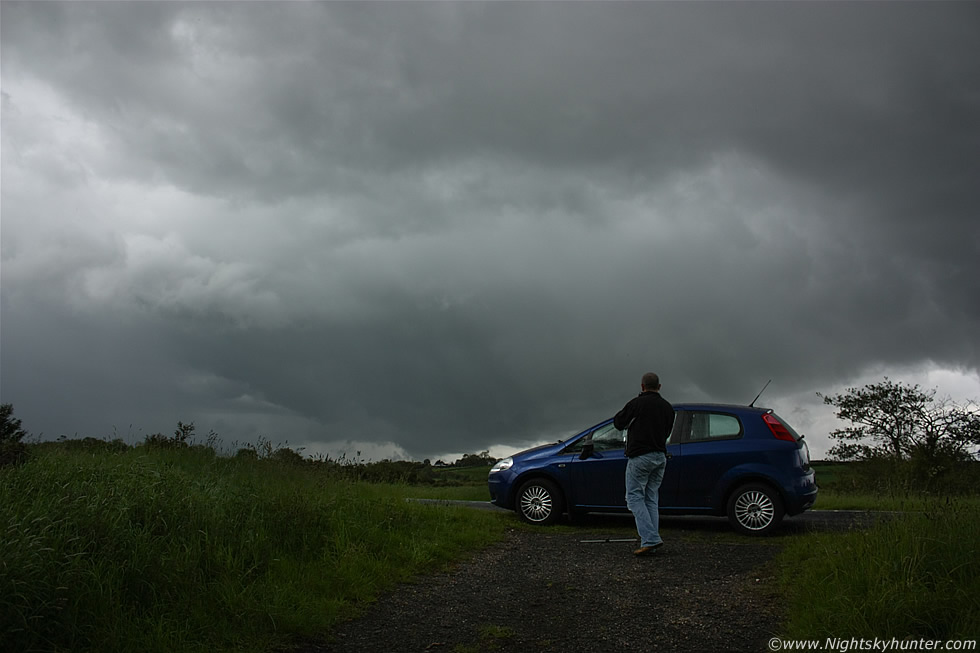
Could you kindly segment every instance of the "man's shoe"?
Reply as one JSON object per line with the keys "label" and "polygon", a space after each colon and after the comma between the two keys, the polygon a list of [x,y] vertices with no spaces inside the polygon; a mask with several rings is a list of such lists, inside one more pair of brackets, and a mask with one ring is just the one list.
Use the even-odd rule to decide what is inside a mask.
{"label": "man's shoe", "polygon": [[654,545],[641,547],[633,552],[635,556],[645,556],[654,554],[655,552],[663,546],[663,542]]}

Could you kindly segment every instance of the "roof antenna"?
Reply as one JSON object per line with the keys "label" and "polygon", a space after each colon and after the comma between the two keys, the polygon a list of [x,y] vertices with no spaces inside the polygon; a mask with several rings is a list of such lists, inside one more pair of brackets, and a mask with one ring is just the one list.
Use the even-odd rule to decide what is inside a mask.
{"label": "roof antenna", "polygon": [[765,390],[771,382],[771,378],[764,386],[762,389],[749,405],[749,407],[754,407],[754,404]]}

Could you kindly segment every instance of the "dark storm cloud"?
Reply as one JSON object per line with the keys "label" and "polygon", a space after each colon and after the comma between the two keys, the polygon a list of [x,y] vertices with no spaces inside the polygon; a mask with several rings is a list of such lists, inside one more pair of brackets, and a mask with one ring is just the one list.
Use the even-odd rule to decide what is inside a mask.
{"label": "dark storm cloud", "polygon": [[99,430],[129,419],[155,431],[164,417],[208,421],[245,438],[263,434],[303,441],[393,442],[414,456],[524,442],[580,427],[617,409],[642,372],[655,367],[671,387],[670,397],[748,401],[770,376],[781,395],[829,390],[877,366],[935,365],[977,372],[980,139],[980,10],[970,3],[81,3],[3,3],[3,393],[41,431]]}

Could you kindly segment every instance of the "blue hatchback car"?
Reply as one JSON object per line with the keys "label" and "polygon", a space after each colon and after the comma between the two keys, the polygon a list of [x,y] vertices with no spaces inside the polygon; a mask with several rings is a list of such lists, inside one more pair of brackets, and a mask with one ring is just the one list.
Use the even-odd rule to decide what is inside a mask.
{"label": "blue hatchback car", "polygon": [[[813,506],[817,493],[814,471],[810,468],[808,448],[803,438],[771,410],[749,406],[686,403],[674,405],[676,419],[668,444],[668,462],[660,491],[661,514],[696,514],[726,516],[736,531],[754,535],[771,533],[786,515],[796,515]],[[627,512],[625,500],[625,432],[617,430],[609,419],[568,439],[525,451],[499,461],[489,473],[488,483],[492,504],[515,511],[524,521],[537,524],[553,524],[564,513]]]}

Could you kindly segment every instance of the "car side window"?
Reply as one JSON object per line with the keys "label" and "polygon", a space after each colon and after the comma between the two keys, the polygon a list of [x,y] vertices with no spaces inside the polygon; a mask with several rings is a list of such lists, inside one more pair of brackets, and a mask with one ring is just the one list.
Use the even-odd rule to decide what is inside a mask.
{"label": "car side window", "polygon": [[591,435],[591,441],[596,451],[603,451],[619,449],[625,449],[625,444],[626,432],[617,429],[610,423],[595,430]]}
{"label": "car side window", "polygon": [[740,438],[742,434],[742,427],[740,421],[734,415],[710,412],[690,412],[690,428],[687,439],[692,442]]}

